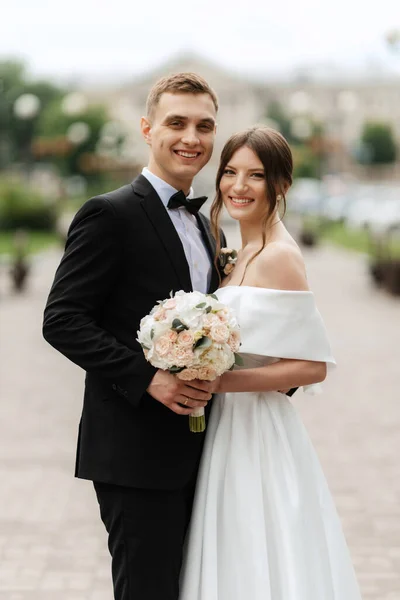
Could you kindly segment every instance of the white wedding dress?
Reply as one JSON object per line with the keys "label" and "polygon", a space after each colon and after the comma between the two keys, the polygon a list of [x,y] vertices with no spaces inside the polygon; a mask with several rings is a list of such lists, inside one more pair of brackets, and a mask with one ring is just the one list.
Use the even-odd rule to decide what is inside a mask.
{"label": "white wedding dress", "polygon": [[[336,510],[318,459],[305,429],[289,397],[277,392],[262,393],[232,393],[216,396],[213,403],[198,480],[193,511],[185,551],[182,571],[180,600],[361,600],[349,553]],[[240,352],[245,360],[245,368],[259,366],[284,358],[324,361],[330,366],[334,365],[325,328],[311,292],[282,291],[244,286],[228,286],[215,292],[221,301],[235,309],[241,329],[242,344]]]}

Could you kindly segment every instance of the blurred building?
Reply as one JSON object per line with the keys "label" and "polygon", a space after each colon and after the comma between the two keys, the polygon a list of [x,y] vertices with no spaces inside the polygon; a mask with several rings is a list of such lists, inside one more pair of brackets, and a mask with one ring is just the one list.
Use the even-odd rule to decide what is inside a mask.
{"label": "blurred building", "polygon": [[191,71],[202,75],[217,93],[219,102],[218,127],[215,148],[212,159],[209,164],[200,174],[196,180],[203,179],[207,184],[214,179],[216,166],[223,144],[231,134],[261,120],[265,110],[265,99],[258,86],[226,71],[217,66],[198,57],[186,55],[164,65],[159,68],[116,89],[89,90],[85,91],[91,102],[102,102],[108,106],[111,118],[123,122],[123,128],[127,135],[125,146],[125,154],[146,165],[148,153],[147,147],[142,138],[139,125],[141,116],[145,115],[145,106],[148,93],[152,85],[160,78],[170,73],[185,71]]}
{"label": "blurred building", "polygon": [[267,123],[268,106],[278,102],[297,130],[307,135],[307,121],[321,122],[324,126],[325,136],[336,143],[337,163],[341,167],[351,171],[351,156],[356,152],[364,123],[371,120],[383,121],[392,125],[396,137],[400,142],[400,78],[357,79],[340,78],[333,79],[328,76],[313,78],[303,75],[292,80],[256,81],[226,70],[195,55],[185,54],[124,85],[114,89],[90,90],[86,92],[91,102],[100,101],[108,106],[112,118],[121,122],[127,134],[125,154],[144,164],[147,159],[147,148],[141,137],[139,126],[140,118],[145,112],[145,103],[149,89],[156,80],[165,74],[183,71],[193,71],[202,75],[217,92],[220,104],[216,145],[212,161],[201,175],[208,180],[210,173],[214,174],[222,146],[231,133],[257,123]]}

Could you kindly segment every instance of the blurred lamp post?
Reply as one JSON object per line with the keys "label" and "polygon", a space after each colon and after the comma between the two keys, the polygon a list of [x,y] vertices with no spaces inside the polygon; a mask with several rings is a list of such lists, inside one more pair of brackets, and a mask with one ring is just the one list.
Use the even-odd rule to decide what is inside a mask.
{"label": "blurred lamp post", "polygon": [[290,130],[293,137],[300,139],[304,143],[311,137],[312,133],[312,125],[309,118],[301,116],[296,116],[291,120],[290,125]]}
{"label": "blurred lamp post", "polygon": [[26,138],[24,142],[22,142],[22,155],[25,161],[28,175],[29,171],[29,166],[32,160],[32,153],[31,148],[33,128],[32,121],[39,113],[41,106],[40,100],[36,95],[29,93],[24,93],[15,100],[13,107],[13,111],[18,120],[27,123],[22,129],[23,133],[22,139]]}
{"label": "blurred lamp post", "polygon": [[290,112],[294,115],[304,115],[310,112],[311,106],[311,99],[308,93],[302,90],[300,90],[293,93],[290,99],[289,104]]}
{"label": "blurred lamp post", "polygon": [[41,105],[40,99],[36,95],[28,93],[24,93],[15,100],[13,108],[15,114],[19,119],[24,120],[29,120],[34,118],[38,113],[40,109]]}
{"label": "blurred lamp post", "polygon": [[72,144],[77,145],[82,144],[89,139],[91,132],[89,125],[82,121],[80,122],[75,122],[70,125],[66,133],[67,138]]}
{"label": "blurred lamp post", "polygon": [[108,121],[103,126],[101,130],[99,139],[96,148],[96,155],[118,158],[120,152],[120,148],[123,138],[123,130],[121,124],[117,121]]}
{"label": "blurred lamp post", "polygon": [[88,103],[86,98],[84,94],[80,92],[73,92],[68,94],[63,98],[61,106],[63,113],[69,116],[75,116],[83,113],[88,107]]}

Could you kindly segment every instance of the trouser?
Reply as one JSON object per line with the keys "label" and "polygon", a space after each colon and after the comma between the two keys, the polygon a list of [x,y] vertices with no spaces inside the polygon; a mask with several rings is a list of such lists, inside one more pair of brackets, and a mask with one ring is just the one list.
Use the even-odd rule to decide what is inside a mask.
{"label": "trouser", "polygon": [[195,483],[192,482],[182,489],[172,491],[139,489],[94,482],[102,520],[108,532],[108,545],[112,559],[112,574],[115,600],[179,600],[179,576],[182,560],[183,544],[192,509]]}

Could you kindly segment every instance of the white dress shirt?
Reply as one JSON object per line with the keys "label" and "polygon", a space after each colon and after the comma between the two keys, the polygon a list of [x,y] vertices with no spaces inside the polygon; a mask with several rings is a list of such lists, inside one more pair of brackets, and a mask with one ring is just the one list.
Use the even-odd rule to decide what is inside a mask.
{"label": "white dress shirt", "polygon": [[[167,208],[168,202],[172,195],[178,191],[159,177],[150,172],[148,168],[144,168],[141,173],[151,184],[162,201],[181,240],[189,267],[193,290],[198,291],[203,293],[207,293],[210,284],[212,268],[211,267],[211,261],[195,216],[190,213],[183,207],[176,208],[171,210]],[[187,199],[193,198],[193,189],[191,188]]]}

